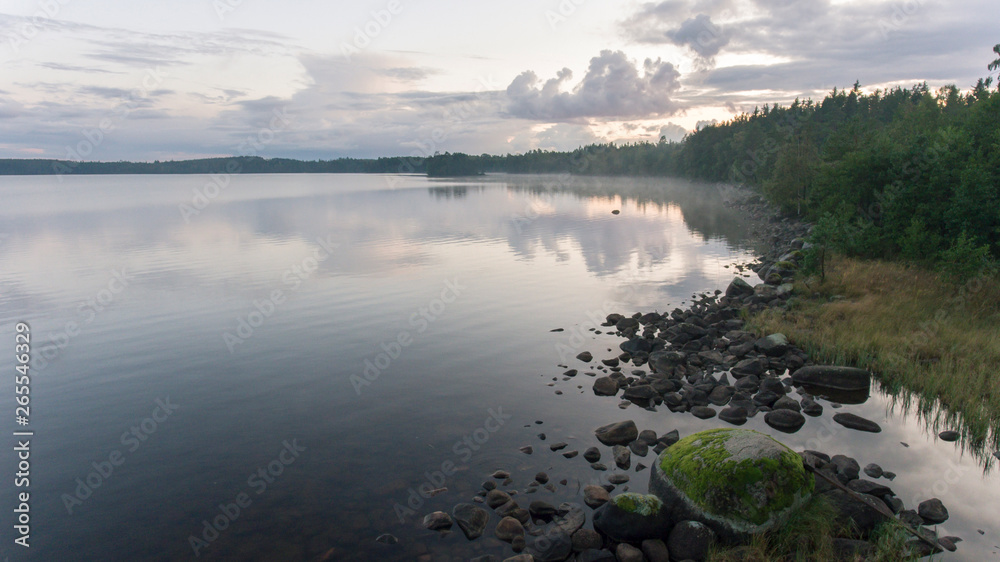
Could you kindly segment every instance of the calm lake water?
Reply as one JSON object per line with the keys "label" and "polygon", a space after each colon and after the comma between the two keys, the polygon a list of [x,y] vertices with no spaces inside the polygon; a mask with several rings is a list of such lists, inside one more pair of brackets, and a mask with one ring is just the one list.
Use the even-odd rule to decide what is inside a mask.
{"label": "calm lake water", "polygon": [[[532,496],[555,503],[578,499],[581,486],[599,478],[581,457],[567,460],[546,445],[562,440],[578,451],[595,444],[594,427],[628,418],[661,434],[677,428],[682,436],[726,423],[637,408],[619,409],[617,399],[594,397],[589,376],[563,380],[559,364],[582,367],[572,356],[586,348],[599,359],[618,355],[619,337],[590,331],[609,312],[668,311],[689,301],[693,293],[725,288],[735,273],[731,265],[752,260],[744,220],[723,204],[725,188],[670,180],[493,176],[465,181],[435,181],[413,176],[333,175],[236,176],[218,193],[204,176],[0,177],[0,330],[8,344],[1,353],[0,411],[7,417],[0,492],[1,553],[11,560],[416,560],[465,560],[477,554],[513,555],[492,536],[493,520],[484,538],[470,544],[459,531],[443,537],[421,529],[422,515],[467,501],[495,468],[509,469],[522,489],[541,469],[568,484]],[[832,407],[793,436],[775,433],[757,416],[744,426],[774,435],[790,446],[847,454],[900,474],[890,485],[911,509],[927,497],[941,497],[952,517],[938,532],[964,538],[952,560],[997,559],[1000,478],[956,444],[940,442],[918,417],[877,392],[866,403],[842,408],[878,421],[885,431],[875,436],[830,425]],[[30,426],[14,424],[14,324],[23,321],[31,326],[33,348]],[[14,545],[16,446],[12,431],[30,429],[30,550]],[[426,501],[410,492],[427,483],[449,490]],[[649,473],[632,470],[631,490],[645,492]],[[384,532],[397,536],[401,544],[389,546],[374,542]],[[455,466],[455,473],[442,480],[436,472]],[[523,445],[535,446],[530,457],[517,451]],[[206,533],[204,520],[223,528]]]}

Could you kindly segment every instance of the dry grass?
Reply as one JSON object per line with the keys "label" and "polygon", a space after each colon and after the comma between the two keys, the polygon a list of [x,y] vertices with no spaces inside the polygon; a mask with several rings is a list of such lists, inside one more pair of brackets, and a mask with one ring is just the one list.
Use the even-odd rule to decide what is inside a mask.
{"label": "dry grass", "polygon": [[965,284],[956,285],[939,274],[901,264],[836,257],[827,261],[825,282],[810,278],[797,284],[796,295],[803,295],[789,311],[769,310],[751,319],[751,327],[761,333],[781,332],[820,361],[849,364],[871,369],[887,391],[905,401],[917,396],[920,412],[934,428],[946,423],[959,424],[968,443],[980,451],[987,442],[994,446],[1000,421],[1000,285],[996,271],[988,270]]}

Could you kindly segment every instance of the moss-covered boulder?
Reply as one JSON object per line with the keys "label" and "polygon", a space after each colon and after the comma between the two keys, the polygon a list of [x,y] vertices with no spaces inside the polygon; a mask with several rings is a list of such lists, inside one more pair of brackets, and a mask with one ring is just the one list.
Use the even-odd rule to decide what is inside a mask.
{"label": "moss-covered boulder", "polygon": [[702,522],[714,530],[723,541],[733,543],[746,540],[750,535],[760,533],[779,525],[809,498],[813,490],[814,480],[805,470],[799,455],[773,438],[755,431],[740,429],[716,429],[691,435],[662,452],[651,472],[650,491],[662,500],[671,521],[693,520]]}
{"label": "moss-covered boulder", "polygon": [[616,496],[596,510],[593,516],[594,528],[617,542],[639,542],[649,539],[666,539],[670,530],[670,519],[663,503],[657,496],[632,493],[624,493]]}

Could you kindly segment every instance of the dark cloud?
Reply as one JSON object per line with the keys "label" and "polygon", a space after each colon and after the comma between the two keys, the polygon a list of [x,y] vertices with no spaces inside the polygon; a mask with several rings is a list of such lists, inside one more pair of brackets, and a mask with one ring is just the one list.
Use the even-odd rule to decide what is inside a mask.
{"label": "dark cloud", "polygon": [[695,17],[684,21],[679,28],[667,31],[666,35],[675,45],[686,46],[696,53],[705,66],[714,66],[714,58],[730,41],[727,31],[712,22],[711,17],[705,14],[700,14]]}
{"label": "dark cloud", "polygon": [[669,63],[659,60],[646,59],[642,65],[642,71],[628,59],[624,52],[605,50],[598,56],[591,59],[587,73],[581,82],[570,91],[562,91],[562,86],[572,78],[572,71],[565,69],[539,87],[539,78],[533,71],[527,71],[515,78],[506,91],[509,102],[507,110],[511,116],[544,121],[565,121],[588,117],[635,118],[674,114],[680,107],[671,97],[679,88],[679,72]]}

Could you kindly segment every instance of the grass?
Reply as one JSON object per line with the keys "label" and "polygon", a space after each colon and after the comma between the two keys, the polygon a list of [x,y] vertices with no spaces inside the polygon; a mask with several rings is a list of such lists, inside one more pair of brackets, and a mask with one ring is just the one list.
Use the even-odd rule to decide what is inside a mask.
{"label": "grass", "polygon": [[859,260],[836,256],[827,260],[825,281],[810,277],[796,284],[796,297],[788,310],[770,309],[750,318],[749,327],[759,333],[782,333],[820,362],[858,366],[872,370],[883,389],[907,407],[916,399],[917,412],[933,431],[952,426],[960,430],[964,442],[982,461],[990,457],[987,445],[996,450],[1000,424],[1000,287],[996,271],[989,270],[965,283],[957,284],[941,274],[898,263]]}
{"label": "grass", "polygon": [[[789,562],[826,561],[835,559],[832,539],[839,536],[853,538],[848,530],[835,527],[835,510],[825,497],[819,495],[814,497],[801,508],[783,525],[772,532],[754,536],[748,545],[729,548],[715,545],[707,558],[707,562],[769,562],[774,561]],[[897,523],[888,522],[876,529],[870,540],[874,550],[868,560],[879,562],[896,562],[916,558],[907,556],[905,542],[908,536]]]}

